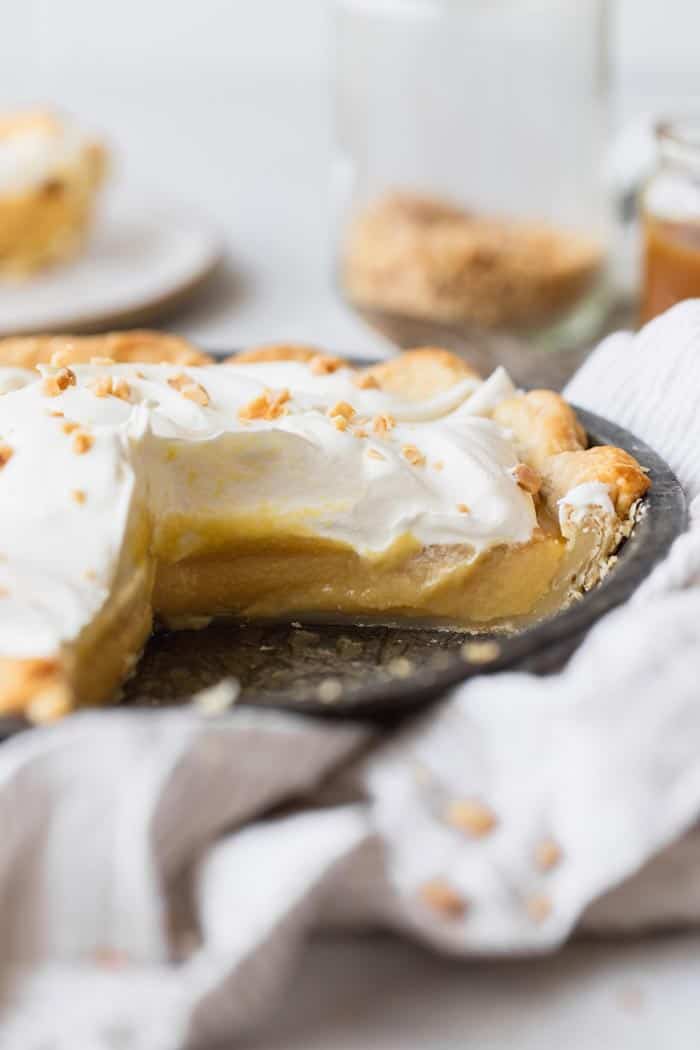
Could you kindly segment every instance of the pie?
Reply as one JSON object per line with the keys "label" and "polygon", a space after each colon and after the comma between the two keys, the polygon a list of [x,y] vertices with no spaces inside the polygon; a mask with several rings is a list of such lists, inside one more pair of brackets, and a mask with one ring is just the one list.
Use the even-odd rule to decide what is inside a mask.
{"label": "pie", "polygon": [[106,168],[106,152],[102,145],[84,136],[70,123],[47,111],[21,111],[0,116],[0,275],[18,277],[27,276],[49,264],[73,256],[81,247],[93,213],[95,201]]}
{"label": "pie", "polygon": [[552,391],[518,392],[501,368],[484,381],[459,357],[438,348],[417,349],[375,366],[360,369],[311,347],[276,345],[250,350],[217,364],[182,339],[156,333],[134,332],[96,337],[38,337],[0,340],[0,710],[46,721],[80,705],[106,701],[134,665],[157,617],[174,628],[224,614],[248,620],[296,619],[443,625],[471,632],[514,629],[555,611],[602,578],[650,483],[642,467],[625,451],[610,447],[586,448],[586,435],[568,403]]}

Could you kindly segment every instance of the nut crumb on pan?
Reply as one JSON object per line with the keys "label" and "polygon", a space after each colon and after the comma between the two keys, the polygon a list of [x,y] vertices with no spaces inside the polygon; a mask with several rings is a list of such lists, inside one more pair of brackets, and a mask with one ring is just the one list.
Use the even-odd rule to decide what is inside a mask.
{"label": "nut crumb on pan", "polygon": [[234,678],[226,678],[211,687],[201,690],[194,695],[192,702],[198,713],[206,717],[214,717],[228,711],[235,703],[240,695],[241,687],[239,681]]}
{"label": "nut crumb on pan", "polygon": [[449,801],[444,810],[444,819],[446,823],[470,836],[477,838],[486,836],[496,827],[498,822],[495,813],[485,804],[475,799],[457,799]]}
{"label": "nut crumb on pan", "polygon": [[460,652],[463,659],[468,662],[476,664],[483,664],[491,662],[497,659],[501,654],[501,649],[497,642],[490,640],[482,641],[469,641],[464,643],[461,647]]}
{"label": "nut crumb on pan", "polygon": [[419,887],[418,894],[421,901],[434,912],[447,919],[460,919],[464,917],[468,909],[468,902],[447,880],[441,877],[436,877],[424,883]]}
{"label": "nut crumb on pan", "polygon": [[317,686],[317,696],[320,701],[324,703],[332,703],[338,700],[342,695],[343,690],[342,683],[337,678],[326,678]]}
{"label": "nut crumb on pan", "polygon": [[387,666],[388,673],[395,677],[401,679],[405,679],[411,676],[415,670],[413,662],[404,656],[400,656],[390,660]]}

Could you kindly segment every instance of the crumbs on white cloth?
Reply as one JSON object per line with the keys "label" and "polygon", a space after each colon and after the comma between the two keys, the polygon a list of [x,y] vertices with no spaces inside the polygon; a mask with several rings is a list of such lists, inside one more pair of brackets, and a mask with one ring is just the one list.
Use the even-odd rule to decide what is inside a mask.
{"label": "crumbs on white cloth", "polygon": [[231,1041],[254,1026],[279,993],[310,930],[331,923],[381,923],[455,954],[553,951],[577,927],[611,930],[700,920],[696,872],[700,843],[700,718],[697,689],[700,636],[700,301],[678,307],[639,334],[610,337],[590,358],[566,391],[572,400],[628,427],[660,452],[679,475],[692,501],[691,528],[630,602],[596,626],[563,673],[543,680],[514,672],[475,678],[397,736],[374,740],[368,729],[233,707],[221,723],[202,718],[195,708],[162,714],[115,711],[77,715],[63,724],[19,736],[0,749],[0,873],[0,975],[6,998],[1,1044],[11,1050],[72,1050],[83,1046],[148,1050]]}

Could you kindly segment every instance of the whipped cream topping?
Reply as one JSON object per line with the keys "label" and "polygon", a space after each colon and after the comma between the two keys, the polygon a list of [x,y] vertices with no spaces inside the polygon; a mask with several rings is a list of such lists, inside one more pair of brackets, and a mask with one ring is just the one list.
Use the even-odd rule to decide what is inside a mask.
{"label": "whipped cream topping", "polygon": [[35,188],[78,163],[87,140],[72,125],[48,117],[19,121],[4,129],[0,123],[0,193],[7,194],[18,193]]}
{"label": "whipped cream topping", "polygon": [[563,531],[571,522],[575,525],[580,524],[589,512],[591,507],[598,507],[606,517],[616,518],[616,513],[607,486],[601,482],[595,481],[581,484],[572,489],[558,501],[559,523]]}
{"label": "whipped cream topping", "polygon": [[[483,414],[514,389],[502,369],[484,383],[469,378],[430,401],[414,404],[377,389],[358,389],[355,372],[343,368],[329,375],[315,375],[304,362],[201,367],[99,364],[71,366],[68,384],[54,397],[46,393],[61,375],[58,368],[40,367],[40,371],[0,368],[0,490],[0,656],[50,655],[78,637],[132,563],[131,536],[145,519],[150,523],[150,550],[155,557],[174,561],[211,550],[211,522],[282,522],[283,527],[350,545],[365,556],[379,556],[407,534],[422,545],[461,544],[472,557],[496,545],[528,542],[537,523],[533,498],[513,480],[518,457],[509,433]],[[273,399],[284,391],[281,411],[256,417],[250,410],[261,397]],[[107,387],[126,396],[97,395]]]}

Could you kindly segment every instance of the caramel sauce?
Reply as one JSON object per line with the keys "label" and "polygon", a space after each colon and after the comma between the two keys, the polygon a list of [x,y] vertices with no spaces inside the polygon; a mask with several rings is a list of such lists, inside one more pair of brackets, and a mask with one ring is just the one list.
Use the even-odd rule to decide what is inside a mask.
{"label": "caramel sauce", "polygon": [[671,221],[646,215],[644,219],[644,273],[641,308],[641,322],[645,323],[682,300],[700,297],[700,220]]}

